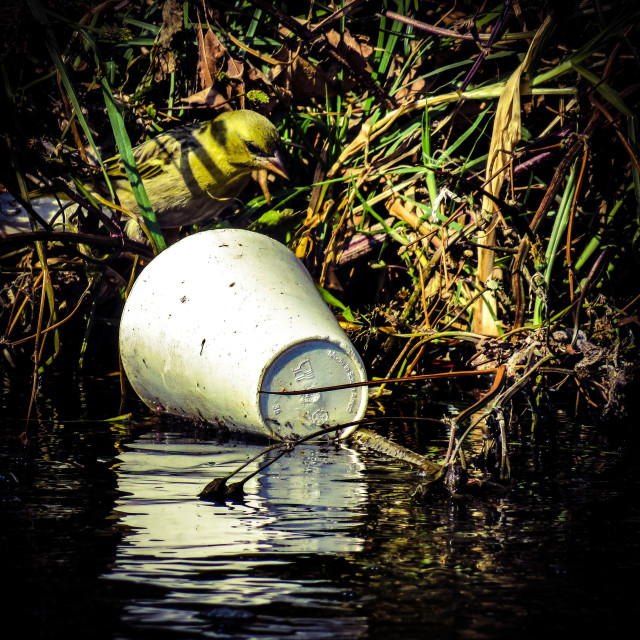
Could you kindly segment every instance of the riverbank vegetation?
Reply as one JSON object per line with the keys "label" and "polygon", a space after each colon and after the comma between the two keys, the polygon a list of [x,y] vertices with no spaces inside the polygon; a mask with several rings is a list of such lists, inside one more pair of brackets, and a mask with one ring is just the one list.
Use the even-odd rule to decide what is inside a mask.
{"label": "riverbank vegetation", "polygon": [[558,393],[576,411],[613,419],[628,410],[638,363],[640,168],[638,157],[638,9],[634,2],[422,2],[412,1],[267,3],[262,0],[179,2],[109,0],[102,2],[9,2],[0,19],[2,36],[3,190],[29,209],[29,193],[51,188],[82,207],[79,215],[45,225],[32,212],[25,232],[0,235],[0,372],[23,378],[36,397],[39,377],[55,369],[100,376],[118,372],[117,325],[126,294],[138,273],[169,238],[127,239],[122,230],[127,217],[115,208],[108,217],[83,186],[102,179],[102,161],[178,124],[206,120],[226,109],[254,109],[268,116],[280,131],[290,182],[253,181],[237,204],[205,228],[237,225],[265,233],[285,242],[305,264],[365,360],[371,379],[402,378],[405,382],[379,383],[372,390],[371,416],[384,415],[387,394],[427,395],[438,385],[468,385],[456,372],[477,372],[485,391],[457,416],[449,416],[450,442],[443,463],[465,467],[465,434],[477,428],[484,434],[483,454],[503,478],[509,476],[508,435],[526,419],[535,424]]}

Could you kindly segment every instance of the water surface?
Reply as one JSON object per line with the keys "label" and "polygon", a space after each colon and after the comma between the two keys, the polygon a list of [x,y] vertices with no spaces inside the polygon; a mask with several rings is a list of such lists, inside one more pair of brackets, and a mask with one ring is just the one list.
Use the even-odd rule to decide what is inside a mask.
{"label": "water surface", "polygon": [[[618,633],[636,619],[640,528],[638,443],[623,424],[606,432],[556,416],[553,430],[533,441],[528,433],[516,438],[511,451],[515,480],[507,490],[471,485],[464,495],[417,500],[414,495],[422,480],[411,468],[347,444],[303,445],[278,461],[247,483],[245,501],[215,505],[195,498],[211,478],[223,476],[263,448],[259,444],[230,440],[202,427],[140,416],[130,421],[98,422],[117,413],[114,390],[105,383],[97,392],[84,389],[65,399],[45,388],[33,423],[31,456],[26,458],[16,438],[24,426],[10,389],[3,394],[0,448],[3,582],[11,587],[3,602],[6,637],[61,638],[373,638],[535,638]],[[434,451],[444,445],[445,433],[419,431],[400,422],[393,432]]]}

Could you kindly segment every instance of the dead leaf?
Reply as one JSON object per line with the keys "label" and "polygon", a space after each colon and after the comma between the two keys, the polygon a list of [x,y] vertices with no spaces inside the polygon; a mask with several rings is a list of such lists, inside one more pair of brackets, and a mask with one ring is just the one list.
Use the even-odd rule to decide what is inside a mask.
{"label": "dead leaf", "polygon": [[216,107],[227,103],[229,100],[213,87],[208,87],[186,98],[182,99],[182,102],[192,105],[211,107]]}
{"label": "dead leaf", "polygon": [[244,64],[228,55],[228,58],[226,72],[229,77],[235,80],[238,80],[242,78],[244,71]]}
{"label": "dead leaf", "polygon": [[[326,38],[330,45],[339,50],[343,56],[349,56],[349,62],[363,65],[364,67],[366,64],[365,60],[373,54],[374,48],[363,39],[359,40],[352,36],[347,28],[342,35],[334,29],[326,33]],[[356,60],[351,56],[357,56]]]}
{"label": "dead leaf", "polygon": [[158,50],[153,57],[153,69],[154,67],[153,76],[155,82],[161,82],[169,75],[175,71],[176,67],[176,59],[174,54],[169,50]]}
{"label": "dead leaf", "polygon": [[333,76],[319,68],[318,65],[312,64],[305,58],[297,52],[292,52],[288,47],[284,46],[272,57],[284,63],[272,68],[269,77],[271,81],[275,81],[298,102],[314,98],[324,98],[327,94],[334,95],[338,89],[337,78],[337,73],[333,73]]}
{"label": "dead leaf", "polygon": [[[282,62],[282,65],[274,66],[270,73],[270,80],[278,80],[278,85],[289,91],[296,100],[302,101],[314,98],[324,99],[327,94],[334,97],[337,93],[350,90],[355,85],[351,74],[339,81],[340,66],[334,62],[330,63],[326,60],[320,65],[308,61],[298,50],[293,51],[285,45],[271,58]],[[340,53],[341,57],[349,60],[349,64],[353,69],[368,70],[367,58],[373,54],[374,49],[364,40],[355,39],[347,30],[343,35],[334,30],[325,33],[328,45]]]}
{"label": "dead leaf", "polygon": [[[421,56],[410,67],[407,73],[403,79],[403,85],[398,91],[395,96],[398,101],[405,99],[413,99],[416,93],[424,93],[427,89],[427,81],[422,77],[418,75],[420,67]],[[417,45],[414,42],[411,47],[414,54]],[[397,75],[399,75],[403,65],[398,65],[398,70]]]}
{"label": "dead leaf", "polygon": [[239,97],[239,102],[240,108],[245,108],[245,84],[243,80],[244,64],[227,55],[227,60],[225,72],[227,79],[225,86],[228,100],[231,100],[235,95]]}
{"label": "dead leaf", "polygon": [[281,87],[274,87],[268,76],[258,69],[252,66],[248,67],[246,75],[247,84],[253,89],[258,89],[267,95],[269,99],[267,103],[262,108],[268,113],[272,111],[278,103],[286,105],[290,104],[292,97],[291,92]]}
{"label": "dead leaf", "polygon": [[215,79],[223,66],[226,53],[226,49],[214,33],[210,29],[203,35],[201,26],[199,23],[197,32],[198,40],[198,47],[199,51],[197,69],[200,86],[204,89],[212,86]]}

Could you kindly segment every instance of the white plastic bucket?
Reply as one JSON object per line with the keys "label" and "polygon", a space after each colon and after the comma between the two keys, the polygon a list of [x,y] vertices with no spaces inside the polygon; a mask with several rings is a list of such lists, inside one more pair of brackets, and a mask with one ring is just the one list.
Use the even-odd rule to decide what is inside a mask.
{"label": "white plastic bucket", "polygon": [[[246,230],[226,229],[198,233],[183,239],[152,260],[134,284],[124,308],[120,329],[120,349],[124,369],[136,393],[152,409],[278,439],[293,438],[310,434],[325,425],[333,426],[361,419],[366,409],[368,394],[366,386],[319,392],[313,389],[366,381],[366,373],[361,359],[317,291],[308,272],[294,254],[275,240]],[[310,390],[302,395],[278,395],[264,392],[292,391]],[[344,437],[354,429],[348,428],[339,433]]]}

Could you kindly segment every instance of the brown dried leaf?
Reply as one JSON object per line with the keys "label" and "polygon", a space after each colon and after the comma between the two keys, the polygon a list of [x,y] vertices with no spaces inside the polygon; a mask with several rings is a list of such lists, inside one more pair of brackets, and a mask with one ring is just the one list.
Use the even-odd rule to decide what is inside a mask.
{"label": "brown dried leaf", "polygon": [[321,97],[325,95],[326,91],[326,87],[329,83],[329,79],[325,73],[302,57],[298,56],[289,68],[290,79],[289,80],[291,92],[297,100],[304,100],[316,97]]}
{"label": "brown dried leaf", "polygon": [[215,34],[209,29],[203,37],[201,25],[198,25],[198,42],[199,54],[197,68],[200,85],[203,89],[211,87],[216,77],[224,64],[224,59],[227,52],[225,48]]}
{"label": "brown dried leaf", "polygon": [[259,69],[250,65],[247,71],[247,79],[253,82],[263,84],[268,86],[272,86],[271,80]]}
{"label": "brown dried leaf", "polygon": [[271,112],[279,102],[285,105],[290,104],[292,97],[291,92],[283,88],[279,87],[275,88],[269,77],[255,67],[250,66],[247,70],[246,77],[247,84],[253,89],[258,89],[264,92],[269,98],[268,103],[262,107],[266,112]]}
{"label": "brown dried leaf", "polygon": [[[321,67],[316,64],[312,64],[297,51],[293,51],[285,45],[271,57],[283,63],[272,68],[269,75],[271,80],[278,79],[278,84],[291,92],[294,98],[301,101],[313,98],[324,98],[327,94],[334,95],[339,91],[349,90],[354,84],[350,76],[340,81],[338,80],[340,67],[335,63],[330,64],[324,63]],[[342,57],[348,59],[351,67],[355,69],[366,70],[367,64],[366,58],[373,54],[373,48],[364,41],[358,40],[346,31],[343,38],[336,30],[331,30],[326,34],[327,42],[331,47],[339,52]]]}
{"label": "brown dried leaf", "polygon": [[[396,93],[395,98],[399,101],[405,98],[415,99],[417,93],[423,94],[425,92],[427,85],[424,78],[417,78],[416,80],[403,87]],[[416,75],[415,68],[410,71],[408,79],[409,80]]]}
{"label": "brown dried leaf", "polygon": [[[273,55],[270,57],[283,63],[282,64],[271,67],[268,73],[268,80],[272,82],[287,70],[289,65],[292,61],[293,55],[290,49],[285,44]],[[286,80],[281,84],[287,84]]]}
{"label": "brown dried leaf", "polygon": [[176,58],[172,51],[163,49],[158,49],[153,57],[153,76],[155,82],[161,82],[170,74],[174,72],[176,68]]}
{"label": "brown dried leaf", "polygon": [[332,76],[311,63],[298,53],[294,54],[288,47],[284,46],[272,57],[284,63],[272,68],[269,74],[269,81],[278,81],[278,86],[283,88],[285,92],[297,100],[302,101],[313,98],[324,98],[328,90],[329,95],[334,95],[338,87],[336,81],[332,80]]}
{"label": "brown dried leaf", "polygon": [[[348,56],[349,61],[362,67],[366,66],[366,59],[372,55],[374,51],[373,47],[363,40],[358,40],[352,36],[347,28],[342,35],[338,31],[332,30],[326,33],[326,37],[330,45],[339,50],[343,56]],[[352,58],[356,55],[356,59]]]}
{"label": "brown dried leaf", "polygon": [[228,58],[226,72],[229,77],[235,80],[238,80],[242,78],[244,71],[244,64],[241,62],[229,56]]}
{"label": "brown dried leaf", "polygon": [[213,87],[208,87],[186,98],[182,99],[182,102],[192,105],[211,107],[216,107],[227,103],[227,98]]}
{"label": "brown dried leaf", "polygon": [[[396,100],[400,101],[406,98],[410,99],[414,99],[416,93],[422,93],[426,91],[427,87],[427,83],[423,77],[417,77],[419,72],[421,57],[419,57],[415,64],[411,65],[406,75],[403,79],[403,85],[398,91],[395,96]],[[415,53],[416,44],[411,44],[412,52]],[[398,65],[398,68],[401,69],[403,65]],[[396,75],[399,75],[400,71],[398,71]]]}
{"label": "brown dried leaf", "polygon": [[241,62],[227,55],[227,57],[225,73],[229,81],[227,81],[225,86],[227,97],[230,101],[236,94],[239,98],[240,108],[245,108],[245,85],[243,80],[244,68],[244,64]]}

